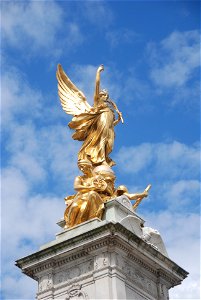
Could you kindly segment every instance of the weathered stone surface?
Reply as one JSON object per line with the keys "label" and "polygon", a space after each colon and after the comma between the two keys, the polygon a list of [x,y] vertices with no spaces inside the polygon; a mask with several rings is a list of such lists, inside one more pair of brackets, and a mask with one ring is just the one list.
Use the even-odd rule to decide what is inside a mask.
{"label": "weathered stone surface", "polygon": [[[163,300],[168,299],[168,290],[172,287],[181,283],[188,273],[182,269],[168,258],[163,244],[159,246],[160,235],[156,231],[141,226],[145,223],[141,218],[134,213],[126,197],[119,197],[116,199],[112,200],[106,204],[106,208],[103,220],[94,219],[77,226],[75,228],[63,230],[57,234],[55,240],[42,246],[38,252],[18,260],[16,264],[25,274],[38,281],[38,289],[37,300],[61,299],[65,300],[70,299],[138,299]],[[158,242],[158,246],[153,244]]]}

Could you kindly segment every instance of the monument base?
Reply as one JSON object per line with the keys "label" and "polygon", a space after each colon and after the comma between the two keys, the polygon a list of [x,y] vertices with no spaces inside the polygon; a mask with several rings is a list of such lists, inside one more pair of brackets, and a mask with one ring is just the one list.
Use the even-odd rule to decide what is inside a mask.
{"label": "monument base", "polygon": [[[42,246],[38,252],[18,260],[16,264],[25,274],[38,281],[38,285],[37,300],[64,299],[111,299],[162,300],[169,299],[168,292],[169,289],[181,283],[188,273],[169,259],[164,245],[159,233],[155,230],[144,226],[144,221],[137,215],[134,212],[131,204],[127,197],[121,196],[106,203],[105,212],[102,220],[95,218],[70,229],[66,229],[57,234],[55,240]],[[64,223],[60,220],[59,224],[62,228]]]}

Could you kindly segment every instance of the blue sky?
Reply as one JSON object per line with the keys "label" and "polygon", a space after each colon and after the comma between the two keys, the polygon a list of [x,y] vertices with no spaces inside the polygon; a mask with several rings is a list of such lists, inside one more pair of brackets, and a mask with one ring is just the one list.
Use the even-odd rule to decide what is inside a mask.
{"label": "blue sky", "polygon": [[1,1],[2,70],[1,77],[2,102],[1,107],[3,147],[2,152],[2,299],[34,299],[37,287],[33,280],[24,276],[14,265],[15,260],[38,250],[40,245],[53,239],[58,230],[56,223],[62,216],[65,208],[63,198],[73,192],[73,181],[78,172],[76,154],[80,146],[79,142],[72,140],[70,130],[66,124],[72,119],[62,111],[57,95],[56,66],[60,62],[71,79],[85,94],[91,104],[96,70],[100,64],[104,64],[105,70],[102,74],[102,87],[108,89],[111,97],[122,111],[125,123],[116,127],[115,147],[111,156],[118,163],[114,168],[117,177],[116,185],[126,184],[131,192],[142,191],[149,183],[153,183],[149,198],[142,202],[137,212],[145,219],[147,225],[159,230],[165,242],[170,258],[191,273],[189,277],[179,286],[170,291],[170,299],[199,299],[199,241],[200,237],[199,224],[199,205],[200,185],[199,166],[200,150],[199,145],[200,133],[199,129],[200,109],[199,105],[200,87],[199,69],[200,65],[200,12],[199,1]]}

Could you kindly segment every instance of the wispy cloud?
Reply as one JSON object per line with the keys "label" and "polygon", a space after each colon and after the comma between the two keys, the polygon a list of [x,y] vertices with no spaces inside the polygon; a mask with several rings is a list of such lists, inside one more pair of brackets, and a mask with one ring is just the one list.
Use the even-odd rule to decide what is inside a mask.
{"label": "wispy cloud", "polygon": [[197,119],[199,108],[199,102],[200,84],[198,79],[198,75],[200,63],[200,36],[198,30],[193,30],[191,31],[183,31],[185,32],[174,31],[167,37],[158,43],[149,43],[148,46],[147,56],[150,64],[150,80],[154,85],[156,96],[167,98],[166,104],[170,107],[182,103],[186,112],[193,112]]}
{"label": "wispy cloud", "polygon": [[47,3],[43,2],[27,1],[29,2],[4,2],[2,8],[3,8],[2,19],[2,30],[3,36],[7,42],[13,46],[17,47],[21,47],[26,45],[28,46],[32,41],[32,46],[37,48],[40,47],[47,48],[54,43],[56,31],[60,28],[62,19],[62,11],[60,7],[53,1],[48,1],[48,10],[47,7]]}
{"label": "wispy cloud", "polygon": [[[199,158],[200,156],[199,145],[190,146],[174,141],[175,142],[153,144],[149,143],[145,143],[135,147],[122,147],[119,151],[115,158],[120,168],[123,168],[124,172],[131,173],[135,174],[140,172],[147,168],[151,167],[154,174],[160,173],[163,178],[168,175],[168,178],[176,178],[182,174],[187,178],[191,178],[191,176],[199,176]],[[126,163],[129,161],[129,164]]]}
{"label": "wispy cloud", "polygon": [[37,283],[33,280],[26,276],[16,277],[8,275],[7,275],[3,277],[2,281],[2,285],[4,288],[2,292],[2,299],[16,299],[21,300],[23,299],[28,300],[34,299],[34,295],[36,294],[37,290]]}
{"label": "wispy cloud", "polygon": [[170,183],[165,185],[167,186],[164,188],[163,196],[166,201],[171,209],[172,210],[178,210],[182,208],[187,207],[187,211],[189,206],[194,205],[194,207],[199,209],[199,204],[197,200],[198,196],[200,193],[200,184],[199,180],[186,180],[182,179],[170,184]]}
{"label": "wispy cloud", "polygon": [[[50,53],[55,56],[60,56],[63,50],[68,51],[83,42],[84,37],[80,29],[79,25],[72,21],[66,21],[62,8],[57,1],[38,1],[16,2],[12,2],[3,2],[2,7],[2,35],[5,45],[13,47],[21,51],[26,53],[26,55],[36,54],[40,56],[46,56]],[[58,40],[58,36],[64,36]],[[65,36],[63,30],[64,26],[65,28]]]}
{"label": "wispy cloud", "polygon": [[8,65],[6,71],[2,76],[1,81],[2,89],[1,94],[2,92],[2,101],[1,110],[2,122],[5,126],[6,130],[8,126],[12,126],[12,122],[17,118],[21,117],[26,117],[29,115],[31,115],[33,119],[39,117],[42,100],[42,96],[40,91],[36,91],[32,89],[24,76],[21,72],[15,68],[10,68]]}
{"label": "wispy cloud", "polygon": [[84,1],[80,7],[81,12],[84,17],[94,26],[101,28],[108,28],[112,23],[114,19],[114,15],[111,9],[110,8],[109,4],[103,1]]}
{"label": "wispy cloud", "polygon": [[200,64],[200,37],[198,31],[195,30],[193,31],[180,32],[176,31],[169,36],[163,40],[158,44],[154,43],[150,43],[148,47],[148,52],[150,56],[150,60],[152,68],[150,73],[152,81],[159,86],[168,88],[171,87],[180,87],[185,86],[187,82],[191,80]]}
{"label": "wispy cloud", "polygon": [[133,40],[138,40],[140,35],[130,29],[124,28],[122,28],[118,30],[108,30],[108,32],[106,34],[106,38],[109,43],[110,44],[112,48],[114,48],[125,43],[126,44],[133,43]]}

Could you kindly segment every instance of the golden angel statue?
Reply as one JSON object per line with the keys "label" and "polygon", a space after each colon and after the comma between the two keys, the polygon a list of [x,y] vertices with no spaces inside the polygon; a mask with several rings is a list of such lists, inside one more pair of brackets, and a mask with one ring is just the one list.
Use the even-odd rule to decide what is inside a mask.
{"label": "golden angel statue", "polygon": [[66,208],[64,214],[65,228],[70,228],[96,217],[101,219],[104,211],[104,203],[114,198],[124,194],[131,200],[136,200],[134,207],[135,210],[143,198],[148,196],[148,187],[143,193],[133,194],[129,194],[126,186],[120,186],[115,190],[115,175],[111,167],[116,164],[109,156],[113,149],[114,139],[114,126],[123,120],[122,115],[114,102],[110,99],[107,90],[100,90],[100,74],[104,69],[103,65],[99,66],[96,73],[94,100],[93,106],[89,105],[84,94],[71,81],[59,63],[56,75],[58,82],[58,93],[64,111],[73,116],[72,121],[68,124],[70,128],[76,130],[72,136],[76,140],[83,141],[82,146],[78,153],[78,166],[83,175],[76,177],[74,183],[75,194],[65,198]]}
{"label": "golden angel statue", "polygon": [[[94,98],[94,102],[93,106],[90,106],[85,97],[82,91],[79,90],[71,81],[65,73],[60,64],[59,63],[56,75],[58,80],[58,93],[64,111],[68,114],[74,115],[72,121],[68,124],[70,128],[76,130],[72,136],[76,140],[83,141],[83,144],[78,154],[78,161],[83,160],[90,161],[93,167],[100,165],[114,166],[115,162],[108,156],[112,152],[114,141],[114,126],[123,120],[122,115],[113,101],[109,99],[108,91],[100,89],[100,73],[104,70],[104,66],[101,64],[97,70],[96,76]],[[115,111],[119,117],[115,120]]]}

